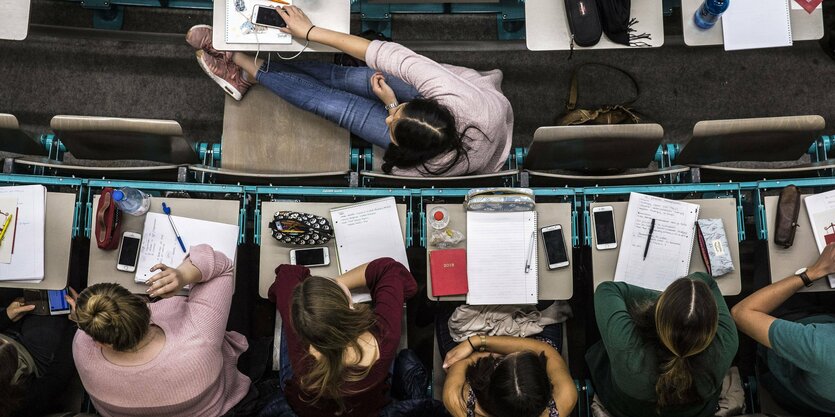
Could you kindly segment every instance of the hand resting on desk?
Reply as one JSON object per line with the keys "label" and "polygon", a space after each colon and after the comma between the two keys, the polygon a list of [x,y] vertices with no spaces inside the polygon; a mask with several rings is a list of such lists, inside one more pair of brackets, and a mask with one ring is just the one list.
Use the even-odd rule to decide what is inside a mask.
{"label": "hand resting on desk", "polygon": [[168,298],[177,295],[182,288],[187,285],[197,283],[202,280],[202,275],[199,269],[193,265],[191,261],[187,258],[179,267],[173,268],[163,264],[157,264],[152,267],[151,271],[160,271],[145,282],[149,287],[146,291],[150,297]]}

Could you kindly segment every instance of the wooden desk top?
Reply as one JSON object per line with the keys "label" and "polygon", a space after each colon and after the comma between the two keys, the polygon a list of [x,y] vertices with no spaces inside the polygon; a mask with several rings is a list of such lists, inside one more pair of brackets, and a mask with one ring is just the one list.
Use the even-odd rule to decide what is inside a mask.
{"label": "wooden desk top", "polygon": [[[699,218],[719,218],[723,220],[735,270],[730,273],[715,279],[723,295],[727,296],[738,295],[741,291],[741,266],[739,254],[739,243],[737,231],[736,202],[734,198],[722,198],[718,199],[704,199],[682,200],[700,205]],[[596,236],[592,232],[592,269],[595,289],[601,282],[614,280],[615,273],[628,204],[628,202],[595,202],[590,205],[590,209],[599,206],[613,206],[616,228],[618,236],[618,249],[600,250],[596,249]],[[694,239],[692,256],[689,269],[690,273],[706,271],[696,239]],[[591,216],[591,227],[594,231],[594,217]]]}
{"label": "wooden desk top", "polygon": [[[259,275],[259,295],[263,298],[267,299],[269,289],[275,280],[275,269],[282,264],[290,264],[290,251],[294,249],[305,248],[300,246],[290,246],[282,245],[272,237],[272,232],[268,224],[273,220],[275,212],[282,210],[297,211],[321,216],[331,220],[330,213],[331,208],[343,207],[352,204],[348,202],[322,203],[300,202],[262,202],[261,207],[261,220],[259,225],[261,232]],[[321,245],[328,248],[330,259],[330,265],[310,268],[312,274],[332,278],[340,275],[335,244],[335,239],[331,239],[327,244]],[[405,229],[407,214],[407,208],[405,204],[397,204],[403,235],[405,243],[406,235]]]}
{"label": "wooden desk top", "polygon": [[[789,248],[775,245],[773,241],[775,229],[778,196],[765,196],[764,201],[768,239],[768,255],[770,276],[773,283],[792,276],[799,268],[811,266],[818,258],[820,253],[815,242],[810,221],[805,206],[805,194],[802,198],[793,245]],[[811,287],[801,289],[800,292],[810,292],[835,291],[829,287],[827,278],[816,281]]]}
{"label": "wooden desk top", "polygon": [[[528,49],[533,51],[552,50],[570,50],[571,34],[568,24],[564,2],[552,0],[525,0],[526,41]],[[651,34],[651,39],[642,40],[652,47],[661,47],[664,43],[663,11],[661,2],[655,0],[631,0],[631,15],[639,21],[633,26],[638,33],[646,33]],[[574,46],[576,50],[591,49],[613,49],[630,48],[630,46],[615,43],[608,39],[604,33],[601,37],[599,43],[591,47]],[[637,49],[641,47],[631,47]]]}
{"label": "wooden desk top", "polygon": [[[164,201],[172,207],[172,214],[175,209],[177,215],[192,218],[229,224],[238,225],[240,201],[234,200],[171,198],[152,197],[150,212],[162,213],[160,202]],[[106,251],[99,249],[94,238],[92,237],[89,256],[88,286],[99,283],[108,282],[116,282],[128,289],[133,293],[144,294],[147,286],[134,282],[135,273],[116,270],[117,259],[120,249]],[[122,215],[121,233],[129,232],[143,233],[145,216]],[[97,209],[100,195],[95,195],[93,199],[93,210]],[[94,211],[92,218],[94,223],[97,216]],[[90,226],[95,228],[95,224]]]}
{"label": "wooden desk top", "polygon": [[[553,270],[548,269],[547,258],[540,232],[537,230],[537,242],[539,265],[539,300],[566,300],[571,298],[573,294],[573,256],[571,248],[571,203],[536,203],[537,217],[537,229],[550,225],[555,224],[562,224],[566,247],[566,251],[569,258],[569,266]],[[428,204],[425,209],[428,214],[434,207],[442,207],[448,211],[450,219],[449,227],[466,234],[466,212],[461,204]],[[465,296],[432,297],[432,289],[431,270],[429,262],[429,254],[437,248],[428,245],[429,235],[433,230],[428,223],[429,217],[427,213],[427,222],[426,226],[427,234],[427,296],[430,300],[447,301],[465,301]],[[465,240],[452,248],[466,248],[466,238]]]}
{"label": "wooden desk top", "polygon": [[45,262],[44,267],[44,279],[38,283],[25,283],[12,281],[0,282],[0,288],[15,288],[53,290],[63,289],[67,287],[72,239],[73,218],[77,194],[68,193],[47,192],[46,201],[46,216],[45,231],[46,235],[44,251]]}

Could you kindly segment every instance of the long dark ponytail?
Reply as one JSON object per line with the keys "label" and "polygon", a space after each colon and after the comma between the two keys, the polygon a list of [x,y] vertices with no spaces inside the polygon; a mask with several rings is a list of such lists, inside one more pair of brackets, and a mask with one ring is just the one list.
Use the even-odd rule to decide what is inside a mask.
{"label": "long dark ponytail", "polygon": [[480,407],[492,417],[537,417],[547,408],[552,398],[553,387],[547,373],[547,361],[545,355],[527,351],[502,357],[488,356],[479,359],[466,370],[466,377]]}
{"label": "long dark ponytail", "polygon": [[[443,175],[462,160],[466,158],[468,165],[467,149],[463,141],[464,134],[457,131],[455,117],[449,109],[433,99],[417,98],[405,104],[401,111],[401,116],[393,125],[392,134],[397,144],[390,144],[384,155],[383,172],[390,173],[394,167],[403,168],[411,168],[418,167],[430,175]],[[450,161],[442,166],[433,165],[429,166],[428,162],[437,156],[453,151],[454,156]]]}

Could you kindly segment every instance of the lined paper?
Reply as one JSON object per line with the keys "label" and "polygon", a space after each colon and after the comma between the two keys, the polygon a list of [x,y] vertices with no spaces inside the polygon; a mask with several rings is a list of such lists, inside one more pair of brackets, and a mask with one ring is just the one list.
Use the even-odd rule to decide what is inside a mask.
{"label": "lined paper", "polygon": [[[538,300],[538,281],[537,236],[531,241],[531,234],[536,232],[536,212],[483,212],[467,211],[467,270],[469,291],[467,295],[467,303],[473,305],[506,304],[535,304]],[[530,272],[525,273],[525,268],[531,243],[533,246]]]}
{"label": "lined paper", "polygon": [[[675,280],[688,275],[695,233],[695,224],[698,218],[699,205],[681,201],[673,200],[637,193],[630,193],[630,197],[614,279],[645,288],[662,291]],[[652,219],[656,219],[646,259],[643,258]]]}
{"label": "lined paper", "polygon": [[792,39],[789,0],[735,0],[730,3],[727,11],[721,17],[723,30],[725,51],[788,46],[793,44]]}

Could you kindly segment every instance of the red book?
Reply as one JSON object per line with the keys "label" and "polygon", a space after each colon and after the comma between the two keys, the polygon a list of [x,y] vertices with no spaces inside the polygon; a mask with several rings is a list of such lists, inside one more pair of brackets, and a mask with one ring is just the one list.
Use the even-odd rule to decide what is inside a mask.
{"label": "red book", "polygon": [[468,292],[466,253],[466,249],[445,249],[429,251],[430,269],[432,284],[432,295],[435,297],[453,295],[462,295]]}

